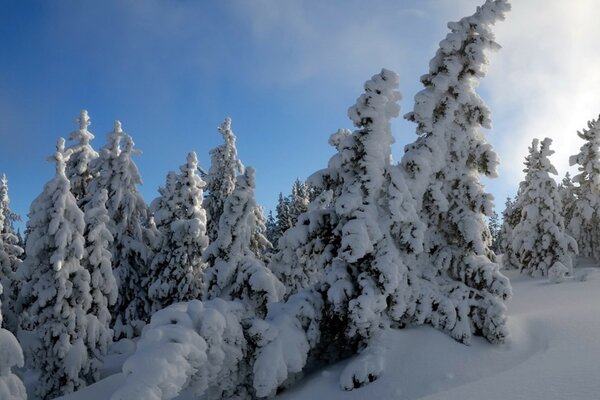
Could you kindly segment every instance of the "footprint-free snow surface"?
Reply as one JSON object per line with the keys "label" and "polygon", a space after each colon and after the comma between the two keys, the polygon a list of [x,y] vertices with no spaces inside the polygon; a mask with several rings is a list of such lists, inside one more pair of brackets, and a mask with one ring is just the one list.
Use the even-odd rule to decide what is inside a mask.
{"label": "footprint-free snow surface", "polygon": [[[575,270],[575,276],[560,284],[554,284],[542,279],[535,279],[520,275],[515,271],[507,271],[513,286],[513,298],[508,305],[510,337],[505,345],[492,345],[476,337],[470,347],[460,344],[431,328],[423,327],[415,329],[391,330],[385,333],[381,343],[385,349],[386,367],[383,376],[368,386],[348,392],[340,389],[339,378],[346,361],[309,375],[278,396],[277,400],[340,399],[416,399],[439,400],[465,399],[590,400],[600,398],[600,272],[598,268],[583,265]],[[66,400],[105,400],[123,381],[122,374],[115,374],[79,392],[62,398]],[[187,400],[193,398],[182,394],[178,399]]]}

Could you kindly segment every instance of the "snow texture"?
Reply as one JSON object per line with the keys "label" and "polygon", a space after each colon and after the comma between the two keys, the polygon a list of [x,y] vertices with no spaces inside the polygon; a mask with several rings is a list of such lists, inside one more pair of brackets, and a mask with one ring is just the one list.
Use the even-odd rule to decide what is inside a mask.
{"label": "snow texture", "polygon": [[512,267],[533,275],[547,276],[551,271],[557,281],[560,275],[571,274],[573,267],[573,261],[577,254],[577,244],[573,238],[566,233],[562,213],[562,204],[560,194],[556,183],[550,174],[557,174],[555,167],[551,163],[548,157],[554,153],[550,148],[552,139],[546,138],[540,144],[538,139],[534,139],[525,162],[525,177],[519,187],[519,194],[516,200],[516,208],[521,210],[520,217],[509,238],[511,249],[512,258],[506,261],[513,263]]}
{"label": "snow texture", "polygon": [[190,152],[187,157],[187,163],[181,166],[179,174],[168,173],[165,186],[159,189],[160,196],[152,202],[151,208],[157,228],[160,233],[161,242],[159,249],[151,263],[146,285],[153,313],[171,304],[199,298],[202,290],[202,273],[206,266],[202,259],[203,254],[208,244],[208,238],[206,232],[206,213],[202,205],[205,183],[198,174],[198,161],[195,152]]}
{"label": "snow texture", "polygon": [[491,240],[484,216],[491,216],[493,208],[493,196],[485,191],[478,176],[495,177],[498,157],[479,129],[491,127],[490,111],[475,91],[479,79],[485,76],[488,64],[486,51],[499,49],[491,29],[496,22],[503,19],[510,6],[506,0],[487,0],[473,15],[447,25],[451,32],[440,43],[440,47],[429,65],[429,72],[420,78],[425,88],[416,95],[414,110],[404,117],[416,123],[419,137],[414,143],[406,146],[402,164],[408,173],[410,189],[417,199],[422,222],[428,226],[425,235],[425,250],[418,258],[418,274],[423,281],[415,323],[428,322],[464,343],[470,343],[473,334],[482,336],[494,343],[502,343],[508,335],[504,303],[511,295],[510,282],[500,272],[490,248]]}

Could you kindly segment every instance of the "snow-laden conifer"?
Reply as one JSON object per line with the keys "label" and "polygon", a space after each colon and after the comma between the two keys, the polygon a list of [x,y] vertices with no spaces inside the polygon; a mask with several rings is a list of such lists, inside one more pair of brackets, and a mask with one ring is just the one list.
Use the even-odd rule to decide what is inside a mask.
{"label": "snow-laden conifer", "polygon": [[510,237],[514,262],[518,263],[513,266],[521,271],[536,276],[547,276],[551,268],[555,271],[563,271],[568,274],[572,272],[573,260],[577,253],[577,245],[574,239],[565,232],[561,200],[557,185],[555,181],[550,174],[557,175],[556,168],[550,163],[549,156],[555,152],[550,149],[551,139],[547,138],[540,143],[538,139],[534,139],[525,162],[525,178],[520,184],[518,197],[516,201],[521,210],[521,216]]}
{"label": "snow-laden conifer", "polygon": [[425,250],[420,257],[421,278],[431,283],[431,290],[421,294],[419,318],[447,332],[458,341],[469,343],[472,334],[482,335],[492,342],[503,342],[507,335],[504,300],[511,296],[510,282],[499,271],[499,266],[491,260],[490,237],[484,216],[490,216],[493,209],[493,196],[485,192],[478,176],[495,177],[498,157],[479,129],[491,127],[490,112],[475,91],[478,82],[486,73],[488,62],[486,51],[498,49],[491,27],[498,21],[503,19],[510,6],[506,0],[487,0],[473,15],[447,25],[451,31],[441,43],[440,47],[429,65],[429,72],[420,78],[425,88],[416,95],[414,110],[405,117],[416,123],[419,139],[407,147],[402,163],[410,177],[410,189],[419,200],[421,220],[428,226],[425,238]]}
{"label": "snow-laden conifer", "polygon": [[92,302],[90,291],[90,273],[80,264],[85,252],[85,241],[83,236],[85,225],[84,216],[70,190],[70,184],[65,174],[65,169],[70,150],[65,151],[62,137],[58,143],[56,152],[52,158],[56,164],[56,176],[45,185],[43,192],[32,202],[27,225],[29,233],[26,244],[26,258],[21,265],[19,273],[23,280],[20,292],[21,297],[23,329],[32,331],[36,340],[30,350],[32,358],[31,362],[40,372],[36,389],[37,395],[42,398],[53,398],[72,392],[85,385],[85,375],[88,369],[87,329],[88,325],[88,311]]}
{"label": "snow-laden conifer", "polygon": [[509,269],[518,264],[515,258],[512,246],[512,232],[521,219],[521,207],[516,202],[516,198],[511,200],[511,197],[507,197],[505,204],[505,208],[502,214],[503,221],[500,232],[501,241],[500,242],[500,251],[503,255],[502,260],[502,267]]}
{"label": "snow-laden conifer", "polygon": [[561,199],[562,205],[562,215],[564,219],[564,224],[567,228],[572,218],[576,205],[576,188],[574,185],[569,172],[566,172],[564,177],[561,182],[558,186],[559,194]]}
{"label": "snow-laden conifer", "polygon": [[[2,328],[3,322],[2,314],[0,310],[0,399],[21,400],[27,399],[27,395],[25,387],[19,377],[13,373],[12,368],[24,366],[24,359],[22,350],[20,344],[12,333],[6,329]],[[0,284],[0,295],[3,290],[2,284]]]}
{"label": "snow-laden conifer", "polygon": [[234,190],[236,181],[236,176],[243,172],[244,168],[237,155],[236,142],[236,138],[231,128],[231,120],[228,116],[218,130],[224,138],[224,143],[210,151],[211,159],[211,166],[206,177],[207,189],[207,194],[204,205],[207,213],[207,230],[210,242],[216,240],[219,227],[219,221],[222,214],[225,202],[227,198]]}
{"label": "snow-laden conifer", "polygon": [[156,225],[161,235],[159,250],[152,261],[146,282],[152,313],[173,303],[200,298],[202,287],[202,272],[206,266],[202,259],[203,254],[208,244],[208,238],[206,234],[206,213],[202,205],[205,183],[198,174],[198,161],[195,152],[190,152],[187,157],[187,162],[181,166],[179,174],[169,173],[165,186],[159,189],[160,196],[152,202],[151,207]]}
{"label": "snow-laden conifer", "polygon": [[255,211],[257,207],[254,190],[255,186],[255,172],[253,168],[247,168],[244,173],[237,177],[234,190],[229,196],[224,204],[223,211],[219,223],[217,239],[208,246],[204,257],[209,266],[205,273],[206,292],[204,297],[208,299],[219,297],[229,300],[239,300],[246,304],[259,315],[265,315],[267,304],[278,301],[282,299],[285,289],[281,283],[255,254],[252,247],[253,238],[257,230],[257,217]]}
{"label": "snow-laden conifer", "polygon": [[106,206],[110,220],[109,228],[114,238],[110,251],[112,255],[113,272],[117,282],[119,293],[116,304],[111,310],[116,338],[124,336],[133,337],[143,326],[148,321],[149,305],[146,292],[142,286],[142,281],[147,271],[147,263],[151,260],[153,247],[149,243],[147,232],[151,226],[148,215],[148,207],[139,193],[137,187],[142,181],[132,156],[142,153],[134,148],[134,143],[131,137],[124,133],[120,122],[116,121],[112,132],[108,134],[107,143],[100,151],[100,155],[92,164],[94,175],[88,186],[88,193],[85,204],[99,191],[105,188],[108,192],[108,199]]}
{"label": "snow-laden conifer", "polygon": [[1,296],[2,302],[2,307],[1,311],[4,317],[3,326],[16,335],[18,324],[18,317],[15,308],[14,300],[18,291],[18,283],[16,277],[16,272],[21,262],[21,258],[24,252],[19,242],[19,238],[15,232],[13,223],[21,218],[10,209],[10,201],[8,193],[8,182],[4,173],[0,180],[0,283],[4,288]]}
{"label": "snow-laden conifer", "polygon": [[576,198],[567,229],[577,242],[579,247],[579,256],[590,257],[600,261],[600,119],[588,121],[588,129],[577,132],[578,136],[585,141],[578,154],[571,156],[569,160],[571,166],[578,165],[578,174],[573,177],[573,182],[577,185],[575,189]]}
{"label": "snow-laden conifer", "polygon": [[85,196],[87,191],[87,185],[94,175],[90,167],[90,163],[98,157],[98,153],[93,149],[90,142],[95,137],[88,129],[91,123],[87,110],[81,110],[80,114],[76,121],[80,128],[69,135],[69,140],[77,142],[68,148],[72,150],[72,154],[67,163],[66,174],[71,183],[71,191],[79,203]]}
{"label": "snow-laden conifer", "polygon": [[[309,181],[324,191],[318,200],[280,240],[280,252],[274,257],[273,270],[300,289],[281,308],[271,307],[266,323],[256,323],[254,329],[261,345],[255,366],[254,385],[259,396],[268,396],[292,374],[301,370],[308,359],[307,355],[331,361],[369,347],[382,328],[389,325],[389,316],[399,320],[405,315],[412,292],[409,286],[406,260],[422,249],[422,227],[418,220],[414,201],[404,180],[403,172],[391,163],[391,119],[399,114],[398,75],[385,69],[365,83],[365,92],[349,110],[348,115],[358,129],[353,132],[339,131],[329,140],[339,151],[330,159],[328,167],[312,176]],[[342,375],[342,387],[348,390],[376,379],[381,370],[380,364],[366,364],[363,357],[356,363],[351,363]],[[294,343],[302,351],[295,357],[291,358],[281,343]],[[312,305],[308,315],[293,306],[300,298]],[[313,287],[309,286],[313,272],[322,275]],[[293,247],[301,251],[294,259]],[[317,264],[323,271],[310,271]],[[285,268],[289,261],[294,268]]]}
{"label": "snow-laden conifer", "polygon": [[99,381],[102,361],[112,343],[114,333],[111,327],[111,316],[110,309],[116,302],[118,295],[118,289],[112,268],[112,256],[110,252],[114,240],[109,228],[111,222],[106,207],[108,196],[106,188],[94,192],[92,197],[85,205],[84,213],[85,225],[85,254],[81,264],[88,270],[90,277],[90,287],[92,299],[88,316],[87,335],[87,344],[90,351],[89,357],[90,361],[89,382]]}

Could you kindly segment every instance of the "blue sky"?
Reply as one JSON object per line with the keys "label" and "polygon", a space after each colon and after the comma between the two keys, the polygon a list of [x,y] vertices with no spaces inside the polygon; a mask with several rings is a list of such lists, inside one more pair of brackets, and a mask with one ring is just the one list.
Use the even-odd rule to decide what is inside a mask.
{"label": "blue sky", "polygon": [[[401,74],[402,114],[411,110],[415,93],[420,89],[418,77],[427,71],[428,61],[447,32],[446,23],[473,12],[479,0],[349,1],[132,1],[32,1],[0,0],[0,170],[8,175],[13,209],[23,216],[55,169],[46,160],[59,136],[66,136],[76,127],[74,119],[83,107],[91,114],[95,148],[101,147],[116,118],[144,153],[136,159],[144,181],[141,191],[148,202],[154,198],[167,173],[182,164],[188,151],[195,150],[203,167],[209,168],[208,151],[222,141],[215,128],[230,115],[242,163],[257,168],[257,198],[268,209],[274,207],[279,192],[288,193],[296,176],[303,178],[325,166],[333,151],[327,144],[328,136],[341,127],[352,127],[345,112],[360,94],[364,81],[385,66]],[[495,194],[500,211],[506,195],[515,193],[521,173],[522,159],[532,138],[550,136],[555,140],[555,162],[561,175],[567,167],[567,158],[581,146],[574,132],[600,113],[600,54],[600,26],[595,20],[599,7],[594,0],[562,1],[523,0],[515,3],[506,21],[497,26],[497,39],[504,49],[492,55],[489,76],[483,81],[479,91],[493,111],[494,130],[486,133],[503,161],[499,178],[486,183],[488,190]],[[400,118],[394,122],[394,158],[400,159],[403,145],[415,139],[414,126]]]}

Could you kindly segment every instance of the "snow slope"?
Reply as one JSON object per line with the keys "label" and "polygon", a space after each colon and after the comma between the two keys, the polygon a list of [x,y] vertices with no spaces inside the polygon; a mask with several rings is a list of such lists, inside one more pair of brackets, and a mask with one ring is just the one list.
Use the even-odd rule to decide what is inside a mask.
{"label": "snow slope", "polygon": [[[585,263],[575,270],[574,278],[560,284],[553,284],[543,279],[535,279],[520,275],[515,271],[507,271],[513,285],[514,298],[508,305],[510,338],[505,345],[492,345],[477,337],[469,347],[456,342],[446,335],[428,327],[386,331],[381,339],[386,355],[386,367],[384,375],[377,381],[365,387],[349,392],[340,389],[339,376],[347,360],[310,375],[276,398],[280,400],[334,399],[425,399],[429,400],[476,399],[504,399],[550,400],[554,399],[589,400],[600,397],[600,297],[600,270]],[[115,374],[92,386],[62,399],[67,400],[104,400],[123,380],[122,374]],[[192,398],[182,394],[180,400]]]}

